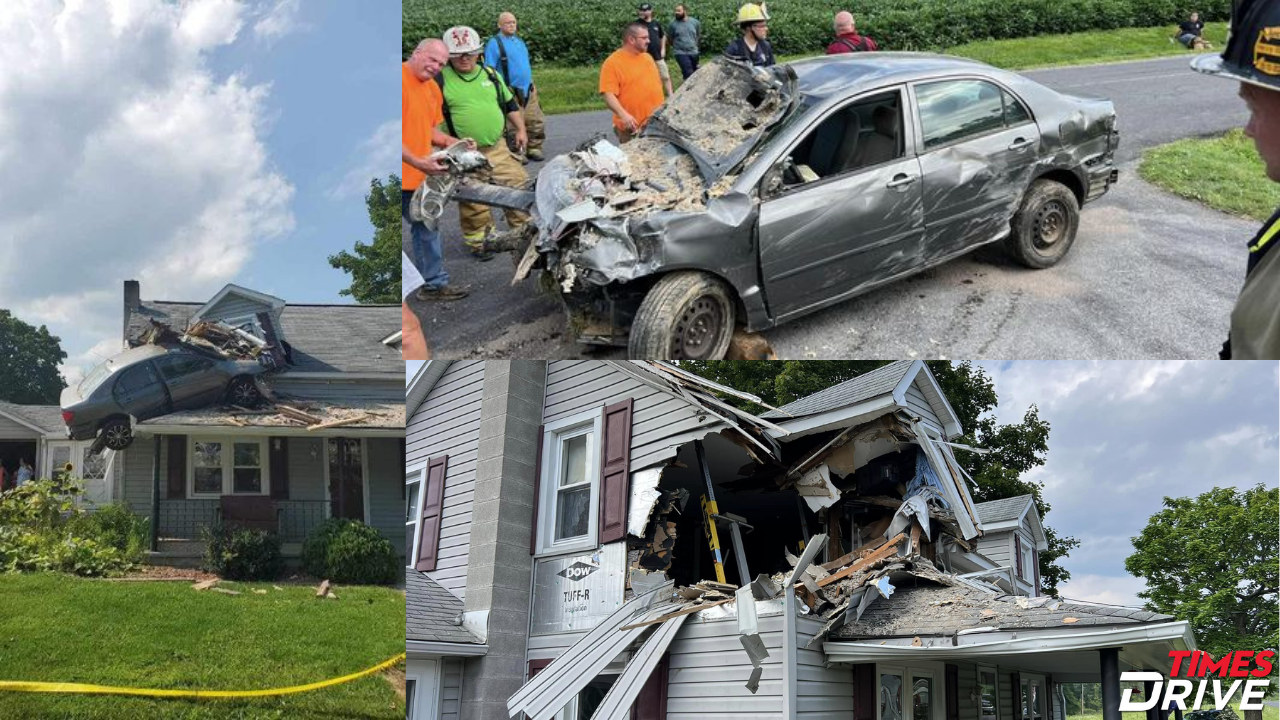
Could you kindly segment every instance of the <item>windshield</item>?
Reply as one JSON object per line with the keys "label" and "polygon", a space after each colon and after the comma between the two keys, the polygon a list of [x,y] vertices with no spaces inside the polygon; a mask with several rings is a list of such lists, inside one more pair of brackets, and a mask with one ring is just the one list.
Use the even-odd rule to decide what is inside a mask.
{"label": "windshield", "polygon": [[112,369],[110,361],[107,361],[100,364],[87,374],[78,386],[78,390],[81,397],[88,397],[106,378],[111,373]]}

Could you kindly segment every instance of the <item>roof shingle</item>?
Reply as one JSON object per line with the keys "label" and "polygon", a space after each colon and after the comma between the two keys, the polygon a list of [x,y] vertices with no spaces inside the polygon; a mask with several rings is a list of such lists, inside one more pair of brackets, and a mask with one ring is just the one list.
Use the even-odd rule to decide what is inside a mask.
{"label": "roof shingle", "polygon": [[901,381],[913,362],[909,360],[901,360],[889,364],[841,383],[791,402],[779,408],[780,412],[771,411],[761,416],[766,418],[797,417],[816,414],[849,406],[893,391]]}
{"label": "roof shingle", "polygon": [[425,574],[409,568],[406,574],[406,640],[463,643],[476,643],[477,639],[455,621],[465,609],[461,601]]}
{"label": "roof shingle", "polygon": [[1029,503],[1034,501],[1034,496],[1030,494],[1025,494],[1019,496],[995,500],[976,504],[975,509],[981,523],[995,523],[1018,520]]}

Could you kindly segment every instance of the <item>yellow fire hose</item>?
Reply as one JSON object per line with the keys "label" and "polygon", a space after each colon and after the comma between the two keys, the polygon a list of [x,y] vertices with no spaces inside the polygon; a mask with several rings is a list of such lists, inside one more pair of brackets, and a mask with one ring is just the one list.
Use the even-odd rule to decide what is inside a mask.
{"label": "yellow fire hose", "polygon": [[0,692],[6,691],[39,693],[98,694],[177,698],[195,698],[199,699],[261,697],[288,695],[316,690],[352,681],[383,670],[405,659],[406,653],[401,653],[389,660],[352,674],[304,685],[262,690],[238,691],[145,689],[75,683],[32,682],[24,681],[0,681]]}

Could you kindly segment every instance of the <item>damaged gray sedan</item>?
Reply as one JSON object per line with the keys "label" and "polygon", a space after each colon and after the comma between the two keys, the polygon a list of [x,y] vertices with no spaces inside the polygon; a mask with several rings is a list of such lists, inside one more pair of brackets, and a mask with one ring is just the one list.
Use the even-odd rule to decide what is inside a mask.
{"label": "damaged gray sedan", "polygon": [[982,245],[1002,241],[1014,259],[1033,268],[1048,268],[1064,258],[1076,236],[1080,206],[1103,195],[1117,179],[1115,113],[1111,101],[1064,95],[1011,72],[955,57],[902,53],[861,53],[811,59],[766,69],[720,59],[697,71],[650,120],[641,137],[619,148],[601,139],[550,161],[538,176],[533,194],[461,183],[455,196],[533,208],[538,221],[508,245],[523,254],[515,279],[538,267],[565,306],[580,342],[628,346],[631,357],[704,359],[724,356],[736,326],[761,331],[953,259]]}

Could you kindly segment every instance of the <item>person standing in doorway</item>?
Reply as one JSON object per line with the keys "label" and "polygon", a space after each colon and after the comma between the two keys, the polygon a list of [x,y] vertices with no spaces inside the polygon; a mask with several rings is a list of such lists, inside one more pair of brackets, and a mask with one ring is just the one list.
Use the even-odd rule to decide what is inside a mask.
{"label": "person standing in doorway", "polygon": [[23,457],[20,461],[16,479],[16,485],[20,487],[25,483],[33,480],[34,473],[33,468]]}

